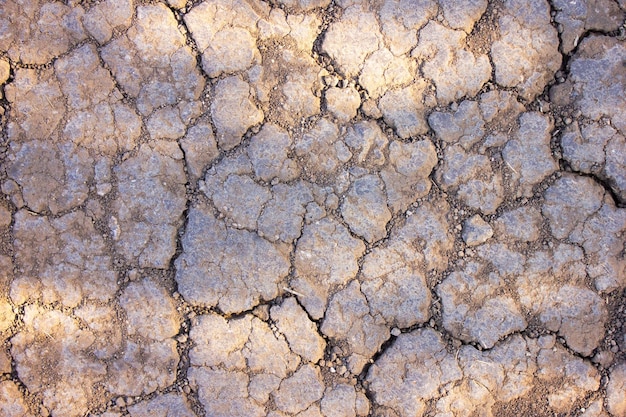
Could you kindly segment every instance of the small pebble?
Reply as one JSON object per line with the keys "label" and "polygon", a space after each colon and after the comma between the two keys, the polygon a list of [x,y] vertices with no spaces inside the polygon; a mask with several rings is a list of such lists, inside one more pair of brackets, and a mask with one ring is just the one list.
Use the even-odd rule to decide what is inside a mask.
{"label": "small pebble", "polygon": [[326,85],[330,87],[334,87],[337,85],[338,81],[337,77],[333,76],[327,76],[323,77],[323,80]]}
{"label": "small pebble", "polygon": [[592,358],[592,362],[598,364],[604,368],[608,368],[611,364],[613,362],[614,356],[614,352],[607,351],[605,350],[601,350]]}
{"label": "small pebble", "polygon": [[[493,228],[479,215],[474,215],[474,216],[464,221],[462,235],[463,241],[469,246],[476,246],[485,242],[493,236]],[[460,251],[458,256],[463,256]]]}

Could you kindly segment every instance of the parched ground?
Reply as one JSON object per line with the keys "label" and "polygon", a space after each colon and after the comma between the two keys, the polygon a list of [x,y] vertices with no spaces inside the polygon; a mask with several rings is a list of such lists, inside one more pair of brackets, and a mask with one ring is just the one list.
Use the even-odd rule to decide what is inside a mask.
{"label": "parched ground", "polygon": [[0,416],[109,417],[315,417],[626,416],[626,9],[625,0],[335,0],[108,0],[98,1],[0,0]]}

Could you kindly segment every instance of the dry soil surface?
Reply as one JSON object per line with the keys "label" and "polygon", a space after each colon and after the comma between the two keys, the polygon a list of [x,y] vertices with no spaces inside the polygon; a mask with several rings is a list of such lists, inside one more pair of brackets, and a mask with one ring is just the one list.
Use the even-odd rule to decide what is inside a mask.
{"label": "dry soil surface", "polygon": [[535,416],[626,417],[626,0],[268,0],[65,0],[0,0],[0,416],[176,417]]}

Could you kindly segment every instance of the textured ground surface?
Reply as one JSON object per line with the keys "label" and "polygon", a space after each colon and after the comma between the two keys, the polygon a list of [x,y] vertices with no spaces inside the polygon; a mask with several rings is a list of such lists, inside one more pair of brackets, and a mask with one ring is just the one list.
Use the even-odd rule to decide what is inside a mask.
{"label": "textured ground surface", "polygon": [[626,49],[624,0],[461,0],[310,0],[96,1],[0,0],[0,416],[78,417],[323,416],[331,417],[626,416]]}

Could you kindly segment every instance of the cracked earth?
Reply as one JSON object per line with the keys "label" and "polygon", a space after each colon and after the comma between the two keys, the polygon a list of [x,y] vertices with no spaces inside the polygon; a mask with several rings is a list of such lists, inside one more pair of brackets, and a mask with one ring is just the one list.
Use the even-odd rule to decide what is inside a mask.
{"label": "cracked earth", "polygon": [[96,1],[0,0],[0,415],[8,417],[174,417],[537,416],[626,417],[626,0],[371,0],[167,0],[110,0]]}

